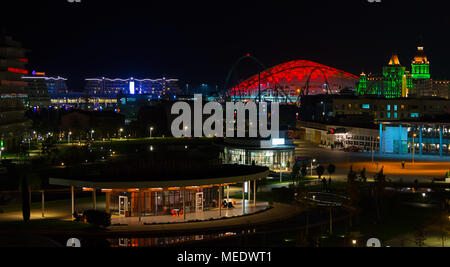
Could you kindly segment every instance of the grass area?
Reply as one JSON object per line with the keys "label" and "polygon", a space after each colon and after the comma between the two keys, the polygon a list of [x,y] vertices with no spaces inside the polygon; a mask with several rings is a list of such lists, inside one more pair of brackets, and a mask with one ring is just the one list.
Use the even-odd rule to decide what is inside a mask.
{"label": "grass area", "polygon": [[65,230],[71,231],[84,230],[92,230],[95,228],[91,225],[80,222],[67,221],[52,219],[39,219],[35,220],[31,220],[28,222],[21,221],[7,222],[2,222],[0,225],[1,229],[4,230],[12,229],[17,230]]}
{"label": "grass area", "polygon": [[[284,184],[289,183],[287,184],[292,184],[292,180],[290,178],[286,179],[286,177],[283,177],[283,181],[281,183],[279,179],[280,178],[270,179],[266,179],[266,185],[271,185]],[[312,181],[317,180],[317,178],[315,177],[308,177],[308,176],[303,179],[300,179],[299,181],[304,183],[308,183]]]}
{"label": "grass area", "polygon": [[[65,200],[47,201],[45,203],[45,207],[47,208],[51,208],[65,206],[71,206],[71,202],[70,198]],[[4,213],[15,212],[21,211],[22,209],[22,205],[20,204],[11,204],[13,205],[1,206],[0,207],[0,211]],[[88,197],[84,197],[86,198],[76,198],[75,201],[76,204],[83,204],[90,203],[92,202],[92,198]],[[41,203],[42,202],[33,202],[31,206],[31,210],[41,209],[42,208]],[[97,196],[97,202],[101,202],[105,201],[105,196]]]}
{"label": "grass area", "polygon": [[374,213],[361,217],[361,222],[360,231],[365,236],[375,236],[383,240],[388,240],[407,233],[414,233],[422,226],[439,214],[439,210],[435,208],[425,208],[407,205],[401,205],[391,210],[388,215],[384,218],[382,223],[378,224],[374,224],[376,218]]}
{"label": "grass area", "polygon": [[205,138],[207,137],[199,138],[182,138],[164,137],[166,138],[158,137],[153,138],[128,139],[119,140],[115,139],[111,141],[98,141],[91,143],[95,147],[100,146],[111,145],[115,146],[128,145],[178,145],[201,144],[211,144],[214,142],[214,138]]}

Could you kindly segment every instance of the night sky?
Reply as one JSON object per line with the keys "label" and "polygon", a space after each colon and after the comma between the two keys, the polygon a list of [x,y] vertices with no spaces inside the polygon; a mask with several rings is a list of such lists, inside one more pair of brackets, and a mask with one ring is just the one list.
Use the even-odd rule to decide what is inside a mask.
{"label": "night sky", "polygon": [[[46,72],[50,76],[60,75],[69,78],[70,90],[79,91],[84,88],[84,78],[93,77],[180,78],[182,89],[186,83],[192,84],[206,83],[213,86],[222,86],[230,68],[240,56],[250,53],[269,67],[289,60],[306,59],[334,67],[357,75],[362,72],[380,72],[394,51],[399,53],[401,63],[409,68],[420,36],[424,39],[425,51],[431,62],[432,77],[436,79],[450,79],[450,54],[449,43],[450,15],[444,1],[384,1],[380,4],[371,4],[364,0],[346,1],[342,0],[276,1],[193,1],[149,1],[124,0],[120,1],[84,0],[80,3],[70,3],[66,0],[52,1],[2,0],[0,6],[1,28],[31,50],[29,69]],[[235,78],[245,78],[258,71],[257,65],[248,61],[238,68]]]}

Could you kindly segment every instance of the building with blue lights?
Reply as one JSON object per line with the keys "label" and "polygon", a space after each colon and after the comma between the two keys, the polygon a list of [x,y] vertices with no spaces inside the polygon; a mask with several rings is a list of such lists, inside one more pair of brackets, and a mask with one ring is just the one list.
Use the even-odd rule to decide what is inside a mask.
{"label": "building with blue lights", "polygon": [[136,79],[132,78],[126,79],[112,79],[103,77],[101,78],[92,78],[86,79],[86,84],[85,91],[89,93],[90,96],[101,95],[113,95],[115,96],[119,94],[130,95],[148,95],[150,99],[156,100],[161,99],[173,99],[174,96],[181,94],[178,84],[179,80],[175,79],[168,79],[164,78],[158,79]]}

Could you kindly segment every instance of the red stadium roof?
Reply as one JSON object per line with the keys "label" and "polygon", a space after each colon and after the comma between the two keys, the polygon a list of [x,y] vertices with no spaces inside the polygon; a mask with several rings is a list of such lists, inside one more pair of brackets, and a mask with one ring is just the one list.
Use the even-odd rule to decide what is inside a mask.
{"label": "red stadium roof", "polygon": [[[310,61],[304,60],[297,60],[281,64],[268,69],[261,73],[261,85],[262,91],[272,90],[276,88],[282,89],[285,94],[295,98],[299,95],[299,91],[307,89],[309,94],[316,94],[323,93],[324,88],[324,84],[328,84],[328,90],[332,93],[337,93],[344,88],[354,88],[356,83],[360,78],[349,73],[324,65]],[[253,96],[258,93],[258,74],[257,74],[231,89],[231,95],[240,95]]]}

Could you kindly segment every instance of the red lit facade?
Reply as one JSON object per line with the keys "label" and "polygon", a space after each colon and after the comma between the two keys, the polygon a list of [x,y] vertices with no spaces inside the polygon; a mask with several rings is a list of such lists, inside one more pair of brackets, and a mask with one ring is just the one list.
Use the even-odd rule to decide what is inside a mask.
{"label": "red lit facade", "polygon": [[[277,101],[296,102],[299,97],[303,94],[308,95],[322,94],[324,93],[337,94],[344,89],[354,89],[359,77],[343,71],[307,60],[297,60],[281,64],[268,69],[261,73],[261,100],[270,101]],[[256,99],[258,96],[259,74],[256,75],[233,87],[230,91],[230,95],[235,99]]]}

